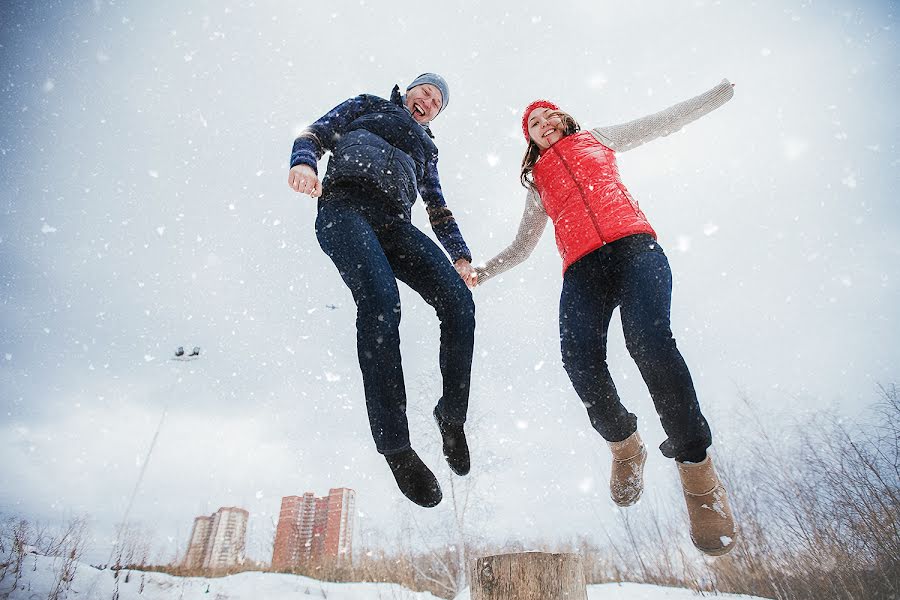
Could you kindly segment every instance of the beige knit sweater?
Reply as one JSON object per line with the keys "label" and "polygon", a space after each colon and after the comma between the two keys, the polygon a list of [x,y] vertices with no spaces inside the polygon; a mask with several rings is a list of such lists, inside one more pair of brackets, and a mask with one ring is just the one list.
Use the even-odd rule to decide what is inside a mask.
{"label": "beige knit sweater", "polygon": [[[591,132],[600,143],[617,152],[627,151],[662,136],[667,136],[721,106],[733,97],[733,86],[726,78],[720,84],[700,95],[656,113],[623,124],[593,128]],[[516,266],[529,257],[545,230],[548,218],[538,193],[533,188],[526,193],[524,210],[516,236],[511,244],[483,265],[476,267],[479,284]]]}

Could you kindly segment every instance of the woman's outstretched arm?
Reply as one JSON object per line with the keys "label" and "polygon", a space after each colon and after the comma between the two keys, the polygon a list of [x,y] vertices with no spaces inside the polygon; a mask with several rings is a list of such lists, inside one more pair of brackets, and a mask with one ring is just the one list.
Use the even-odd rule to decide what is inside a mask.
{"label": "woman's outstretched arm", "polygon": [[532,189],[527,193],[524,210],[516,236],[511,244],[483,265],[476,268],[479,284],[514,267],[528,258],[536,246],[546,227],[548,217],[544,209],[539,196],[536,191]]}
{"label": "woman's outstretched arm", "polygon": [[598,127],[590,130],[599,142],[617,152],[629,150],[659,137],[669,135],[721,106],[733,97],[733,84],[724,78],[720,84],[702,94],[661,111],[620,125]]}

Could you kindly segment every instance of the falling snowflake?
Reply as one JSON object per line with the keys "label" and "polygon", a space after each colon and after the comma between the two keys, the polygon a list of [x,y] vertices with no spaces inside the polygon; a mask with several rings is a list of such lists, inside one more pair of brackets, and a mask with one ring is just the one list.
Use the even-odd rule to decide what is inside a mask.
{"label": "falling snowflake", "polygon": [[805,154],[808,149],[808,144],[806,141],[795,138],[788,138],[782,141],[784,157],[789,160],[796,160]]}
{"label": "falling snowflake", "polygon": [[857,181],[855,172],[849,172],[843,179],[842,177],[841,183],[848,187],[852,189],[857,187]]}
{"label": "falling snowflake", "polygon": [[593,75],[587,80],[587,84],[589,88],[596,90],[605,87],[608,81],[607,77],[604,74],[598,73]]}

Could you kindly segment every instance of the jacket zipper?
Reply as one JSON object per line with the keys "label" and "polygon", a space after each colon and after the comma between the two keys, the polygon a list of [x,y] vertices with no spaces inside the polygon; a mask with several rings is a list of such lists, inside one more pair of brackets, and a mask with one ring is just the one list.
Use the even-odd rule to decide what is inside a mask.
{"label": "jacket zipper", "polygon": [[582,201],[587,212],[602,244],[605,246],[606,242],[596,216],[588,203],[584,189],[576,177],[573,171],[563,157],[561,152],[552,148],[552,145],[550,149],[554,151],[569,174],[575,184],[578,188]]}

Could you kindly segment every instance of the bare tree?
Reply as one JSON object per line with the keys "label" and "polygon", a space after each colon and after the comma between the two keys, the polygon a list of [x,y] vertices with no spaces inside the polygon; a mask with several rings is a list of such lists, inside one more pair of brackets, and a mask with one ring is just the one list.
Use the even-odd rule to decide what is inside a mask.
{"label": "bare tree", "polygon": [[145,528],[138,525],[121,523],[116,526],[116,546],[113,553],[113,568],[139,567],[146,566],[148,562],[152,545],[152,533]]}
{"label": "bare tree", "polygon": [[[490,415],[482,414],[470,415],[464,427],[470,448],[476,452],[474,459],[477,470],[464,478],[454,475],[443,460],[437,467],[447,475],[440,479],[445,482],[443,503],[439,510],[449,511],[449,518],[428,526],[416,519],[404,503],[401,551],[409,557],[419,555],[419,559],[410,562],[418,576],[453,597],[468,585],[470,550],[483,542],[477,534],[479,522],[489,518],[491,512],[490,497],[483,490],[483,479],[499,469],[505,464],[505,460],[480,448],[478,441],[487,437],[487,425]],[[424,438],[423,451],[430,455],[441,455],[442,439],[430,410],[409,415],[414,428],[430,433]],[[419,376],[413,386],[419,398],[437,398],[440,394],[440,377],[433,371]]]}

